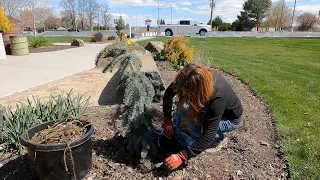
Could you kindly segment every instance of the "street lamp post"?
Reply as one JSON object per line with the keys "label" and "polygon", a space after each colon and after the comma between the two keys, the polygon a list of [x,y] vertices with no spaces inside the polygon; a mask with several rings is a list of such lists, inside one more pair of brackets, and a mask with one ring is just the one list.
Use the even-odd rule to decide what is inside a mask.
{"label": "street lamp post", "polygon": [[98,12],[98,31],[100,31],[100,13],[101,7],[99,5]]}
{"label": "street lamp post", "polygon": [[172,23],[172,3],[170,3],[171,9],[171,25]]}
{"label": "street lamp post", "polygon": [[292,33],[293,31],[293,23],[295,11],[296,4],[296,0],[295,0],[293,13],[292,17],[291,28]]}
{"label": "street lamp post", "polygon": [[209,20],[210,24],[210,25],[212,29],[213,14],[213,10],[215,7],[215,5],[216,1],[214,0],[209,0],[210,2],[210,7],[211,11],[210,18],[210,22]]}
{"label": "street lamp post", "polygon": [[138,29],[137,22],[137,13],[135,13],[136,17],[136,29]]}
{"label": "street lamp post", "polygon": [[78,32],[77,19],[77,15],[75,15],[75,23],[76,33],[76,37],[78,37]]}
{"label": "street lamp post", "polygon": [[34,36],[38,35],[36,33],[36,26],[35,21],[34,10],[35,6],[34,8],[35,5],[34,0],[32,0],[32,6],[31,4],[31,0],[29,0],[29,3],[31,7],[32,18],[33,22]]}
{"label": "street lamp post", "polygon": [[160,4],[159,0],[158,1],[158,16],[157,27],[158,25],[157,31],[159,35],[160,33]]}

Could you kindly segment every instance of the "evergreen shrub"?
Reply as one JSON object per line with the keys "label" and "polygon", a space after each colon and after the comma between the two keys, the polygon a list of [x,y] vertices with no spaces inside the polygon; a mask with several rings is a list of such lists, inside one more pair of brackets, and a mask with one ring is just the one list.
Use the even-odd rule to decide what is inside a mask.
{"label": "evergreen shrub", "polygon": [[181,35],[177,36],[179,37],[174,37],[169,40],[165,45],[163,53],[165,60],[166,60],[170,61],[173,65],[178,66],[183,66],[188,63],[189,63],[193,60],[194,52],[194,48],[192,47],[188,47],[189,40]]}
{"label": "evergreen shrub", "polygon": [[104,71],[112,71],[118,63],[120,65],[117,72],[122,77],[117,88],[117,96],[121,98],[124,106],[123,110],[122,129],[121,135],[125,137],[124,146],[130,155],[135,157],[139,157],[141,162],[150,168],[150,159],[156,151],[156,147],[153,142],[151,137],[146,133],[149,128],[154,129],[153,124],[153,119],[156,112],[152,104],[155,93],[153,85],[141,70],[141,61],[137,56],[130,52],[130,46],[123,42],[117,42],[112,45],[110,49],[105,49],[103,54],[99,56],[113,57],[106,66]]}

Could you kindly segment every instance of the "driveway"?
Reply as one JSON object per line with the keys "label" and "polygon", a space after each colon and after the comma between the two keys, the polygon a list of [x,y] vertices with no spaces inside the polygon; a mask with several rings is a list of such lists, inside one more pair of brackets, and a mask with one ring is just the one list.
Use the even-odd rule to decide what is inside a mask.
{"label": "driveway", "polygon": [[87,44],[83,47],[51,52],[39,53],[35,53],[24,56],[7,56],[7,60],[0,60],[0,98],[43,84],[80,72],[91,69],[95,66],[94,62],[96,55],[107,44]]}

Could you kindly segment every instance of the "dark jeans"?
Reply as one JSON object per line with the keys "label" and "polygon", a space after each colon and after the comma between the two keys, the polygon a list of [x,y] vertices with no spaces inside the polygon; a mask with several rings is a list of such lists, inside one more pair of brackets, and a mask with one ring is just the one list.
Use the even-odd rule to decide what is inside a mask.
{"label": "dark jeans", "polygon": [[226,132],[230,132],[238,128],[239,125],[234,124],[229,120],[228,120],[223,117],[222,118],[219,124],[219,128],[217,134],[216,133],[215,143],[219,143],[220,142],[224,139],[224,137],[223,133]]}
{"label": "dark jeans", "polygon": [[[179,152],[180,150],[184,148],[176,139],[177,138],[169,138],[163,135],[163,136],[159,137],[157,142],[156,142],[159,148],[167,155],[175,154]],[[218,144],[220,142],[224,139],[224,137],[223,133],[226,132],[230,132],[238,128],[238,125],[234,124],[229,120],[226,119],[222,117],[222,118],[219,124],[219,128],[214,141],[214,144]]]}

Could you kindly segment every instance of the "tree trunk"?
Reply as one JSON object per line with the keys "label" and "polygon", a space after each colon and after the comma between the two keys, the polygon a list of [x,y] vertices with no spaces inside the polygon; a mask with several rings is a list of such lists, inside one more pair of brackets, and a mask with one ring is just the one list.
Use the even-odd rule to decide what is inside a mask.
{"label": "tree trunk", "polygon": [[90,31],[93,31],[93,26],[92,23],[93,25],[91,18],[89,21]]}
{"label": "tree trunk", "polygon": [[82,17],[81,22],[81,27],[84,32],[84,19]]}

